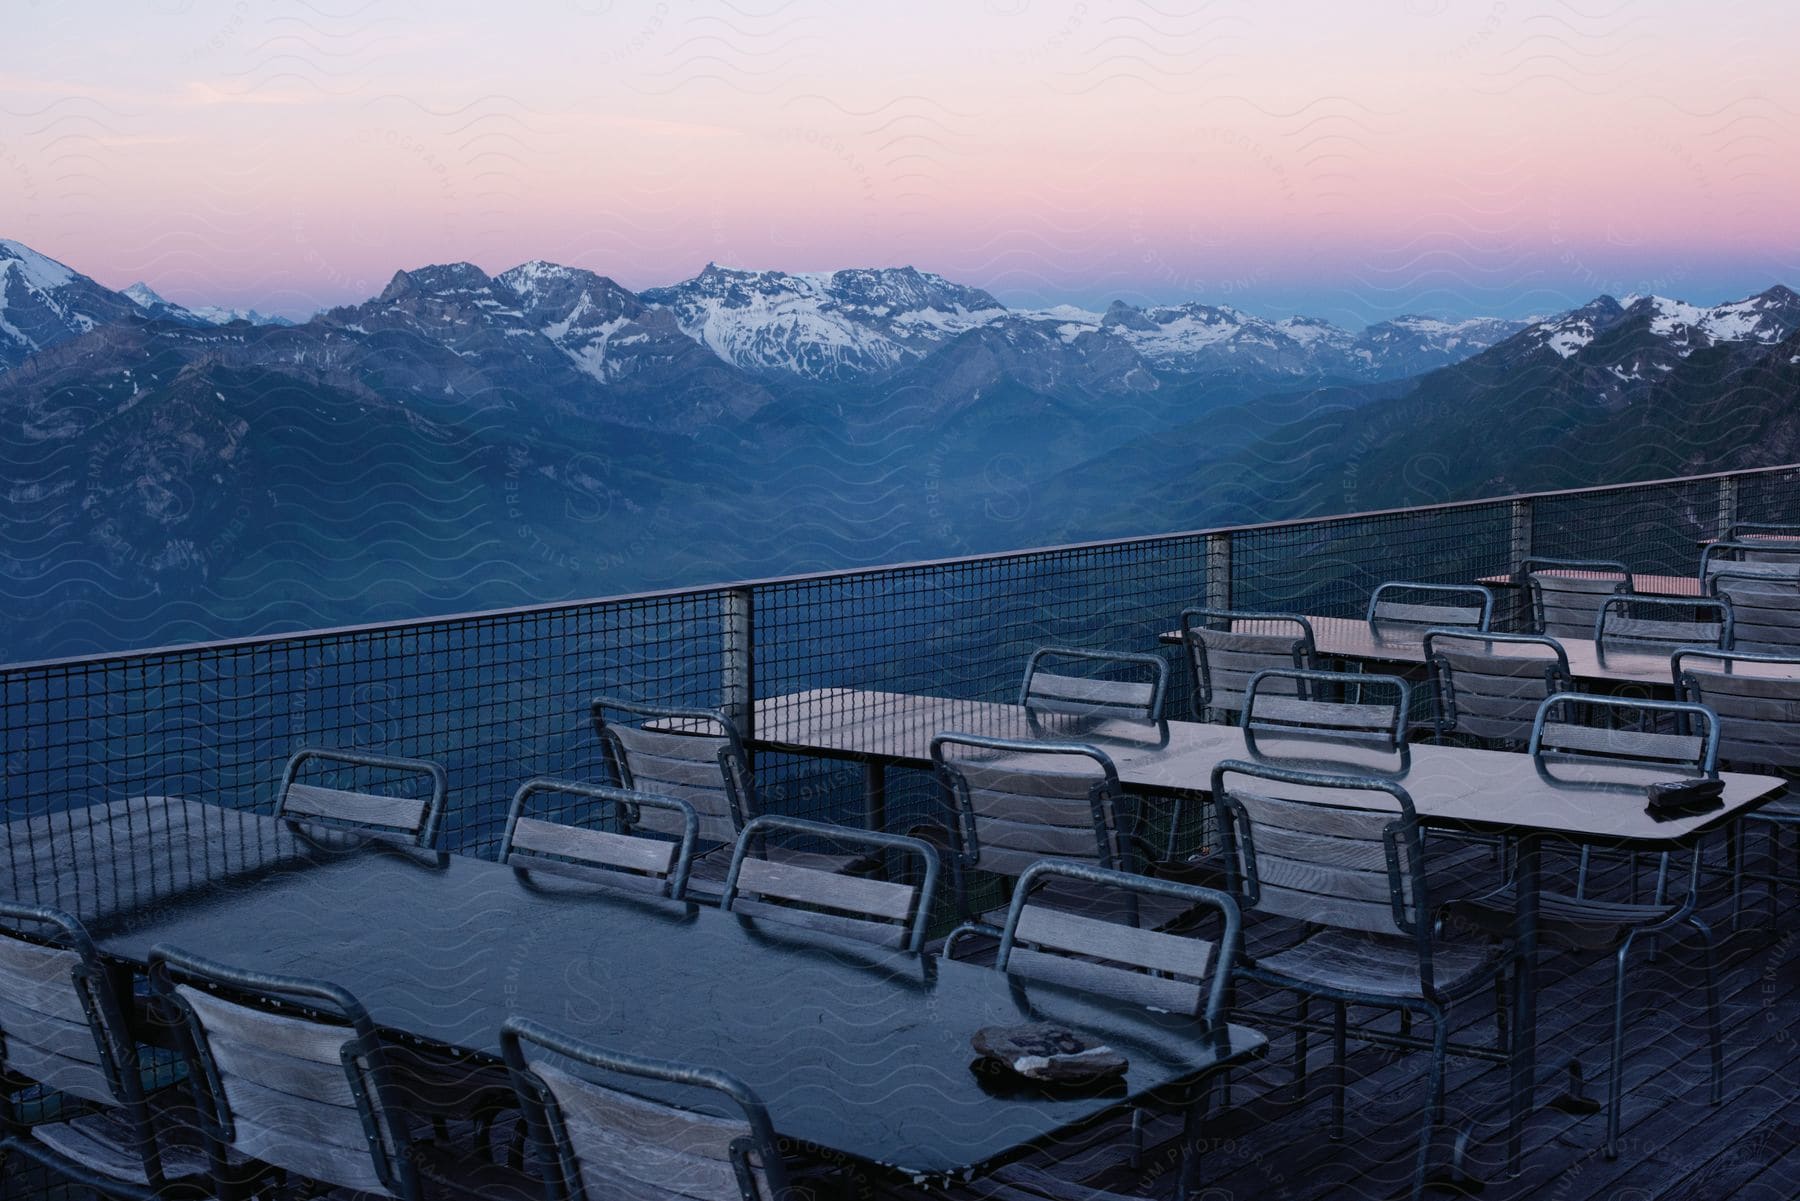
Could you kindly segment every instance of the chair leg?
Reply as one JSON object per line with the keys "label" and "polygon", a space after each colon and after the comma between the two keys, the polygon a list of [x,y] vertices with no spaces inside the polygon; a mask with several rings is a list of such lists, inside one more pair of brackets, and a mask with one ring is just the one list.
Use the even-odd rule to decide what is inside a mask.
{"label": "chair leg", "polygon": [[1131,1137],[1128,1161],[1128,1166],[1134,1171],[1141,1169],[1144,1140],[1144,1110],[1133,1108],[1131,1115]]}
{"label": "chair leg", "polygon": [[1310,1014],[1310,997],[1302,993],[1299,1000],[1296,1017],[1299,1024],[1294,1030],[1293,1075],[1294,1098],[1296,1103],[1303,1103],[1305,1098],[1305,1085],[1307,1070],[1307,1058],[1309,1038],[1308,1033],[1303,1027]]}
{"label": "chair leg", "polygon": [[1627,934],[1616,954],[1615,983],[1605,1143],[1605,1156],[1609,1161],[1617,1158],[1621,1119],[1623,1050],[1626,996],[1626,974],[1628,955],[1633,939],[1633,934]]}
{"label": "chair leg", "polygon": [[1201,1087],[1196,1098],[1184,1111],[1182,1141],[1174,1201],[1186,1201],[1193,1196],[1201,1178],[1201,1161],[1205,1123],[1210,1113],[1212,1084],[1208,1083]]}
{"label": "chair leg", "polygon": [[1731,915],[1731,929],[1735,934],[1741,927],[1743,896],[1743,857],[1744,851],[1742,822],[1733,822],[1726,830],[1726,847],[1728,863],[1731,875],[1732,904]]}
{"label": "chair leg", "polygon": [[1444,1103],[1445,1079],[1448,1048],[1448,1024],[1443,1012],[1434,1010],[1429,1015],[1433,1028],[1433,1045],[1428,1084],[1427,1098],[1412,1192],[1413,1201],[1421,1201],[1423,1194],[1437,1127],[1441,1119]]}
{"label": "chair leg", "polygon": [[1496,1030],[1497,1034],[1496,1049],[1504,1053],[1510,1050],[1508,1009],[1509,1005],[1509,994],[1507,986],[1506,972],[1504,966],[1496,972],[1494,982]]}
{"label": "chair leg", "polygon": [[1332,1038],[1333,1042],[1333,1084],[1331,1140],[1342,1141],[1344,1134],[1347,1081],[1346,1043],[1347,1039],[1347,1003],[1334,1001]]}
{"label": "chair leg", "polygon": [[1722,1038],[1722,1020],[1718,979],[1716,941],[1710,928],[1698,915],[1689,915],[1688,921],[1701,941],[1706,994],[1710,1067],[1710,1083],[1709,1102],[1714,1105],[1722,1104],[1724,1070]]}

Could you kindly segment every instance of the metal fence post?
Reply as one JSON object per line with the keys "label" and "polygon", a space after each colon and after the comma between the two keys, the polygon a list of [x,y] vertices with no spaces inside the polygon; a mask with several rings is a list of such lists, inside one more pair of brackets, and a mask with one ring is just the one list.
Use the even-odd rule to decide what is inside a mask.
{"label": "metal fence post", "polygon": [[1524,561],[1533,555],[1533,503],[1528,497],[1511,501],[1508,572],[1516,577],[1521,572]]}
{"label": "metal fence post", "polygon": [[1231,535],[1225,531],[1205,535],[1205,606],[1214,609],[1229,609],[1233,607],[1233,593]]}
{"label": "metal fence post", "polygon": [[747,740],[754,737],[755,672],[754,667],[754,594],[751,588],[735,588],[722,593],[720,619],[721,657],[720,709],[736,726],[741,737]]}
{"label": "metal fence post", "polygon": [[1724,476],[1718,482],[1718,510],[1715,537],[1722,540],[1726,538],[1731,527],[1737,523],[1739,503],[1739,489],[1740,481],[1737,476]]}

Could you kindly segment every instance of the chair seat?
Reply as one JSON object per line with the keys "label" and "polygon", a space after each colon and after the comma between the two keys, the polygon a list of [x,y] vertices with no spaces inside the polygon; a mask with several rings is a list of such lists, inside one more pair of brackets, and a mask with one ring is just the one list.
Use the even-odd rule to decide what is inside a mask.
{"label": "chair seat", "polygon": [[[1318,932],[1292,948],[1255,959],[1253,967],[1261,976],[1278,976],[1299,985],[1404,1000],[1423,999],[1417,948],[1413,941],[1330,929]],[[1503,952],[1499,946],[1441,942],[1433,947],[1432,960],[1435,990],[1447,997],[1468,990],[1500,962]]]}
{"label": "chair seat", "polygon": [[[108,1107],[68,1120],[35,1126],[29,1131],[30,1140],[69,1163],[114,1180],[145,1186],[149,1185],[136,1127],[121,1107]],[[187,1122],[176,1121],[174,1105],[150,1103],[163,1175],[170,1184],[210,1191],[209,1162],[190,1113]],[[21,1149],[32,1152],[21,1143]]]}
{"label": "chair seat", "polygon": [[[1567,894],[1547,891],[1540,893],[1539,939],[1565,948],[1588,949],[1611,947],[1621,941],[1630,930],[1662,924],[1675,914],[1678,907],[1670,904],[1644,904],[1578,898]],[[1460,919],[1480,929],[1499,935],[1513,932],[1516,890],[1512,884],[1506,884],[1479,898],[1451,902],[1443,908],[1446,918]]]}

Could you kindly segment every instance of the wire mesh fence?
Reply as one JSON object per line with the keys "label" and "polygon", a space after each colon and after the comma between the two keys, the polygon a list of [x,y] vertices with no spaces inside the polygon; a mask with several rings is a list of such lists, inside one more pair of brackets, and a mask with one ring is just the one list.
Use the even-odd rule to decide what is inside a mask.
{"label": "wire mesh fence", "polygon": [[[797,706],[819,722],[849,721],[868,692],[926,694],[974,702],[1016,700],[1028,654],[1039,645],[1170,654],[1168,714],[1189,712],[1186,673],[1173,663],[1174,651],[1157,650],[1184,607],[1195,605],[1359,617],[1374,586],[1387,579],[1463,583],[1506,575],[1529,556],[1614,560],[1642,573],[1694,576],[1704,542],[1738,523],[1783,521],[1800,515],[1800,466],[1161,536],[0,668],[5,818],[8,822],[145,795],[179,795],[268,813],[288,755],[306,745],[432,759],[447,768],[449,792],[439,846],[492,855],[511,795],[527,778],[546,776],[606,782],[588,702],[602,693],[671,705],[721,707],[741,723],[755,748],[757,716],[792,714]],[[764,810],[843,821],[864,818],[868,780],[858,763],[762,748],[756,750],[757,803]],[[887,825],[903,829],[932,804],[923,772],[898,772],[884,784]]]}

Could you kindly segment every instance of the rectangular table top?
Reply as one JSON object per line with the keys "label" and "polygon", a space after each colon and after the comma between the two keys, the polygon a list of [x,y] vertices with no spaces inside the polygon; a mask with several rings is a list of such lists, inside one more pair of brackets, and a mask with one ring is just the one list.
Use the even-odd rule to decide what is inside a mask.
{"label": "rectangular table top", "polygon": [[1254,749],[1239,727],[1173,720],[1156,723],[1029,712],[1020,705],[845,688],[824,688],[760,700],[756,705],[753,744],[764,748],[920,767],[929,766],[931,739],[942,730],[996,737],[1073,741],[1095,746],[1111,759],[1123,785],[1153,792],[1206,793],[1215,767],[1224,760],[1262,760],[1383,775],[1404,786],[1427,826],[1491,833],[1534,832],[1571,840],[1655,849],[1684,845],[1781,791],[1786,782],[1771,776],[1724,772],[1724,806],[1709,813],[1662,822],[1646,814],[1644,787],[1671,776],[1671,770],[1566,763],[1547,773],[1525,754],[1426,744],[1411,745],[1399,753],[1311,738],[1257,739]]}
{"label": "rectangular table top", "polygon": [[[1679,597],[1701,597],[1707,594],[1698,575],[1683,576],[1633,572],[1632,577],[1633,590],[1638,594],[1645,595]],[[1518,588],[1522,582],[1513,574],[1497,574],[1478,578],[1476,582],[1489,587]],[[1578,570],[1549,570],[1540,574],[1576,579],[1603,579],[1604,573]]]}
{"label": "rectangular table top", "polygon": [[[1388,630],[1378,636],[1365,619],[1306,615],[1305,620],[1313,627],[1316,649],[1322,657],[1398,666],[1423,665],[1425,661],[1422,632],[1407,630]],[[1609,653],[1602,662],[1594,639],[1564,638],[1557,639],[1567,655],[1572,677],[1581,683],[1650,685],[1668,693],[1674,687],[1669,655]],[[1180,631],[1170,631],[1160,636],[1162,642],[1180,645]]]}
{"label": "rectangular table top", "polygon": [[[433,1044],[497,1056],[499,1027],[507,1016],[525,1016],[612,1050],[712,1066],[738,1076],[762,1096],[778,1133],[914,1177],[944,1179],[982,1169],[1130,1102],[1262,1050],[1263,1036],[1243,1026],[1207,1036],[1193,1020],[1058,987],[1014,981],[988,968],[903,954],[687,903],[606,895],[563,878],[539,877],[484,860],[375,844],[340,834],[310,838],[286,821],[176,799],[147,798],[0,826],[1,891],[74,911],[107,955],[140,965],[158,943],[186,949],[239,967],[334,981],[356,995],[385,1030]],[[1004,1090],[972,1072],[969,1038],[981,1026],[1052,1020],[1099,1036],[1131,1060],[1123,1086],[1086,1097]]]}

